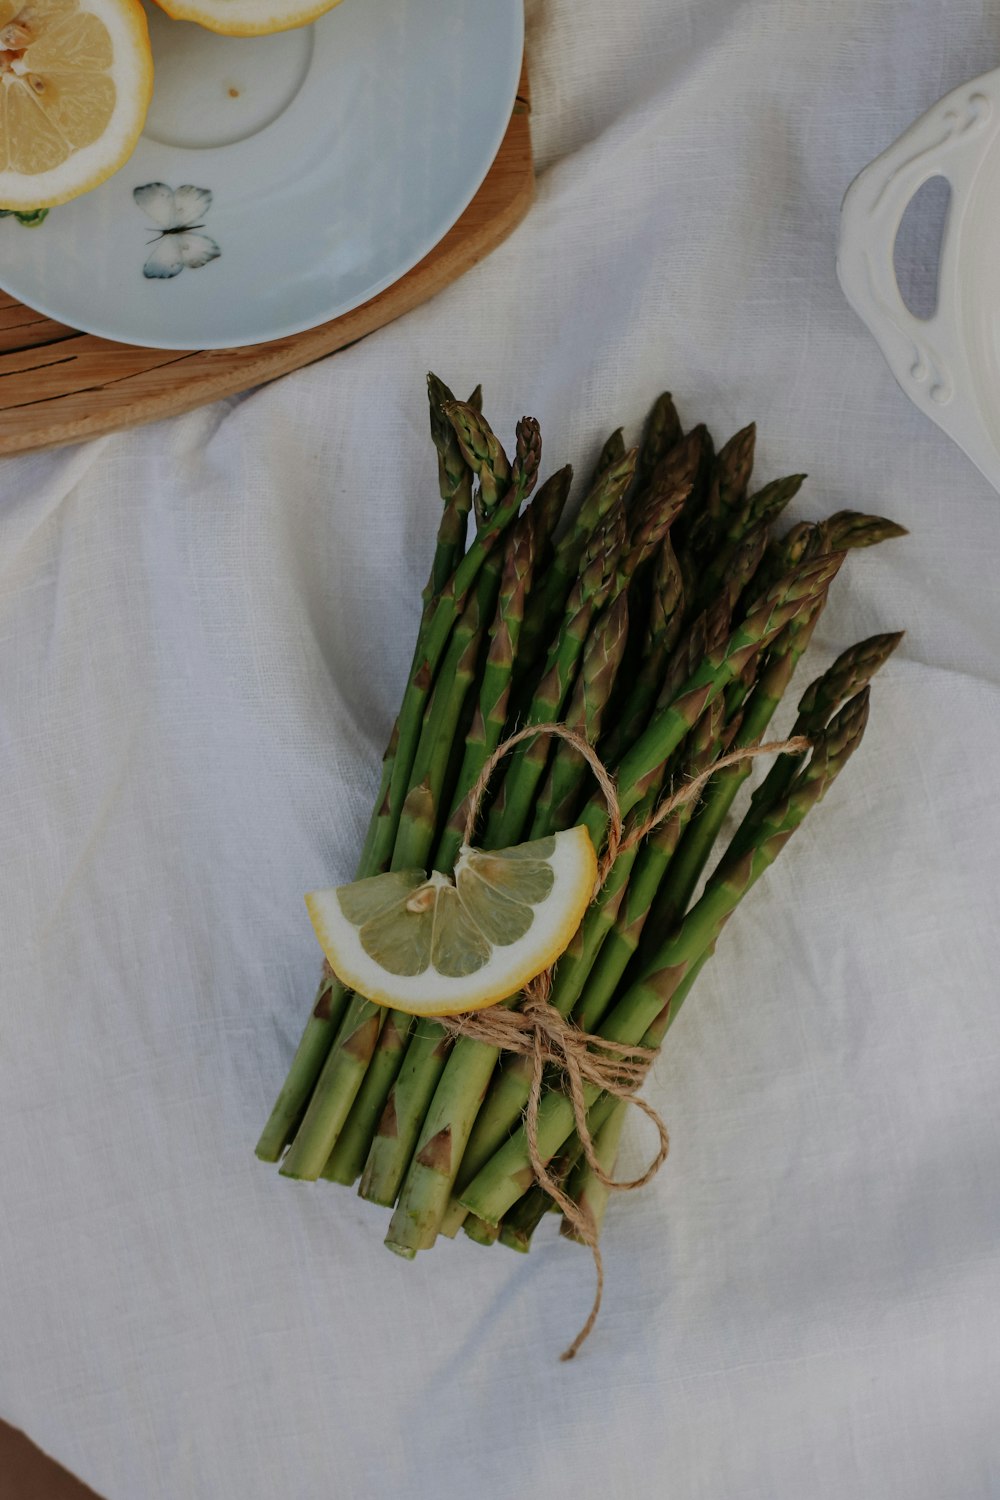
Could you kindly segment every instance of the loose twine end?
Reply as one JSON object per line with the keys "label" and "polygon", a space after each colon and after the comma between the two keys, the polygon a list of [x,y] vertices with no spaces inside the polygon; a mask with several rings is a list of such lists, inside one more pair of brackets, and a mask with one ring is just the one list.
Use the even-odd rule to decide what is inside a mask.
{"label": "loose twine end", "polygon": [[[597,1228],[590,1213],[567,1194],[562,1184],[550,1172],[538,1140],[538,1119],[546,1066],[552,1066],[563,1075],[584,1157],[595,1178],[611,1191],[630,1192],[649,1184],[668,1157],[669,1137],[663,1118],[637,1092],[657,1054],[656,1049],[618,1043],[582,1030],[550,1003],[553,975],[551,966],[524,986],[522,1003],[517,1010],[498,1005],[439,1020],[452,1037],[467,1036],[497,1049],[532,1058],[532,1081],[525,1113],[526,1140],[535,1180],[550,1196],[570,1224],[576,1237],[592,1251],[597,1283],[592,1308],[582,1328],[560,1358],[566,1362],[574,1357],[596,1324],[603,1296],[604,1272]],[[609,827],[598,867],[593,899],[598,896],[619,856],[635,847],[655,829],[698,798],[704,786],[718,771],[763,755],[804,753],[812,747],[804,736],[734,750],[718,758],[710,767],[661,800],[650,816],[626,831],[615,782],[587,738],[563,723],[547,723],[525,727],[502,742],[487,760],[469,795],[463,842],[471,844],[487,787],[500,761],[521,742],[540,736],[561,738],[586,759],[608,807]],[[636,1179],[620,1182],[601,1166],[587,1122],[587,1085],[638,1108],[653,1124],[659,1138],[658,1150],[646,1170]]]}

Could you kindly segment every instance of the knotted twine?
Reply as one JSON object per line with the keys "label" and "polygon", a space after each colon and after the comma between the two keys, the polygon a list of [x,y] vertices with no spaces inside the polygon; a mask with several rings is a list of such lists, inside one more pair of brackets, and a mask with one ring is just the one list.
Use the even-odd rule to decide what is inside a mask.
{"label": "knotted twine", "polygon": [[[573,1358],[594,1328],[603,1297],[604,1271],[597,1227],[588,1209],[571,1198],[550,1171],[538,1143],[538,1117],[546,1065],[552,1065],[562,1074],[573,1108],[576,1131],[590,1172],[610,1191],[627,1192],[642,1188],[652,1180],[667,1158],[670,1141],[665,1123],[655,1108],[636,1094],[657,1054],[657,1049],[615,1042],[584,1031],[549,1003],[554,965],[524,985],[520,1007],[513,1009],[499,1003],[478,1011],[437,1018],[452,1037],[468,1037],[503,1051],[532,1058],[532,1079],[525,1114],[525,1130],[531,1166],[538,1185],[553,1199],[580,1241],[590,1249],[595,1264],[596,1286],[592,1308],[581,1330],[560,1357],[564,1362]],[[618,857],[630,851],[666,820],[697,799],[706,783],[719,771],[765,754],[803,753],[811,744],[802,736],[731,751],[661,800],[650,815],[626,831],[615,782],[588,739],[562,722],[528,726],[503,741],[488,758],[468,796],[468,809],[463,842],[471,845],[485,793],[496,767],[519,743],[541,736],[561,738],[587,761],[607,805],[609,826],[591,900],[597,899]],[[586,1084],[638,1108],[653,1124],[660,1138],[657,1153],[643,1174],[628,1181],[615,1180],[600,1164],[587,1123]]]}

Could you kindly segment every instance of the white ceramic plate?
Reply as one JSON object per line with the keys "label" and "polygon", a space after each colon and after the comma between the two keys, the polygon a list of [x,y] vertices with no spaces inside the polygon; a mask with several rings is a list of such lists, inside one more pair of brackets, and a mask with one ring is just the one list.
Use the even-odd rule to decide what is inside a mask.
{"label": "white ceramic plate", "polygon": [[390,285],[426,255],[456,221],[481,184],[502,142],[516,96],[523,48],[522,0],[346,0],[309,28],[258,38],[225,38],[148,8],[157,77],[144,136],[127,166],[92,194],[52,210],[42,225],[26,230],[11,217],[0,221],[0,287],[27,304],[78,329],[134,344],[179,349],[234,347],[293,334],[347,312]]}
{"label": "white ceramic plate", "polygon": [[[994,486],[1000,489],[1000,227],[1000,69],[960,87],[940,101],[853,182],[843,204],[837,271],[846,296],[875,336],[899,384],[914,402],[963,448]],[[951,185],[951,199],[940,251],[936,313],[927,320],[914,316],[902,301],[895,275],[893,253],[897,233],[907,206],[924,183],[941,175]]]}

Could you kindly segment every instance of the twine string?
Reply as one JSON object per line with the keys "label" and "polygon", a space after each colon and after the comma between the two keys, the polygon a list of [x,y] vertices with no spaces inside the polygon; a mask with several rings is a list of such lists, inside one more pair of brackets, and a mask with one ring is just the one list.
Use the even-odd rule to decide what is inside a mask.
{"label": "twine string", "polygon": [[[573,1200],[550,1170],[538,1140],[540,1106],[546,1065],[553,1065],[563,1076],[583,1154],[594,1177],[611,1191],[633,1192],[649,1183],[667,1159],[670,1141],[665,1123],[655,1108],[636,1094],[657,1054],[656,1049],[619,1043],[584,1031],[549,1003],[554,972],[552,965],[524,986],[519,1009],[499,1005],[438,1020],[453,1037],[466,1036],[506,1052],[532,1058],[532,1078],[525,1114],[525,1132],[533,1175],[564,1215],[580,1241],[590,1249],[596,1270],[596,1291],[590,1312],[578,1335],[560,1357],[564,1360],[573,1358],[594,1327],[603,1297],[604,1272],[597,1228],[588,1210]],[[471,844],[488,786],[499,763],[518,745],[537,736],[559,737],[573,747],[588,763],[607,806],[609,823],[592,899],[598,897],[616,860],[699,796],[704,786],[719,771],[766,754],[807,752],[811,743],[802,736],[734,750],[718,758],[710,767],[661,799],[649,816],[626,831],[615,781],[586,737],[561,722],[531,725],[506,738],[489,756],[469,794],[463,843]],[[638,1108],[652,1122],[659,1138],[657,1152],[644,1172],[630,1181],[616,1180],[601,1166],[587,1122],[587,1085]]]}

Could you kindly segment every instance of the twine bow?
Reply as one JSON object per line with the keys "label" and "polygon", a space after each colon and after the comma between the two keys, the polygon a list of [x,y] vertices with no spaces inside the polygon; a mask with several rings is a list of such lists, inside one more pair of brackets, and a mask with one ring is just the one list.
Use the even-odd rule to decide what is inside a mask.
{"label": "twine bow", "polygon": [[[572,1360],[593,1329],[603,1300],[604,1272],[596,1225],[586,1208],[571,1199],[549,1169],[538,1142],[538,1117],[546,1065],[552,1065],[563,1075],[583,1153],[593,1175],[609,1190],[628,1192],[644,1187],[657,1173],[669,1154],[669,1135],[659,1112],[636,1094],[657,1054],[655,1049],[618,1043],[584,1031],[549,1003],[554,971],[549,967],[524,986],[522,1004],[516,1009],[499,1005],[438,1020],[453,1037],[466,1036],[496,1048],[532,1059],[532,1079],[525,1115],[525,1130],[531,1165],[537,1183],[550,1195],[579,1238],[593,1253],[597,1288],[587,1321],[560,1359]],[[765,754],[800,753],[811,748],[804,736],[735,750],[718,758],[709,768],[661,800],[649,817],[626,831],[615,782],[588,739],[563,723],[544,723],[523,728],[501,743],[488,759],[469,794],[464,842],[470,845],[488,784],[499,762],[522,741],[539,736],[559,737],[585,758],[608,806],[609,824],[604,849],[598,863],[593,899],[598,897],[618,856],[631,850],[666,820],[697,799],[704,786],[718,771]],[[655,1156],[641,1176],[624,1182],[611,1177],[600,1164],[587,1123],[588,1106],[585,1090],[588,1084],[640,1109],[656,1128],[660,1142]]]}

